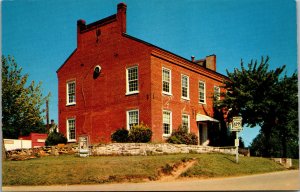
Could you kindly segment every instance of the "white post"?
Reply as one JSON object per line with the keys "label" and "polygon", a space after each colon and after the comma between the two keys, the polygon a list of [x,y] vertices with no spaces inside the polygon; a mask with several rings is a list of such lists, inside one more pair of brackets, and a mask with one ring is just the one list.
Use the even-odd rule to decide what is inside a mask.
{"label": "white post", "polygon": [[[238,152],[238,148],[239,144],[240,143],[236,144],[236,163],[238,163],[238,154],[239,156]],[[238,141],[238,131],[236,131],[236,141]]]}

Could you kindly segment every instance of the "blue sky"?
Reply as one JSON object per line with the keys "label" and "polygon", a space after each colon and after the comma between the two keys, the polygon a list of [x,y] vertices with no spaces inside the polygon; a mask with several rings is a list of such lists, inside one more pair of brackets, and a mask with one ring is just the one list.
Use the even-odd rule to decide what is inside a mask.
{"label": "blue sky", "polygon": [[[127,5],[127,33],[133,36],[158,46],[188,59],[193,55],[198,59],[213,54],[217,54],[217,71],[226,75],[226,69],[232,72],[234,68],[239,68],[241,59],[247,64],[252,59],[260,60],[261,56],[270,56],[270,70],[285,64],[287,68],[287,75],[297,71],[296,17],[296,2],[292,0],[146,0],[123,0]],[[57,122],[58,115],[57,103],[58,103],[56,70],[60,67],[76,47],[76,20],[81,19],[86,20],[87,24],[101,19],[116,13],[116,5],[122,1],[110,0],[15,0],[15,1],[2,1],[2,54],[7,55],[13,55],[24,73],[29,73],[30,80],[42,81],[44,94],[51,92],[52,96],[50,100],[50,118]],[[248,145],[258,132],[258,128],[254,129],[247,128],[240,134]]]}

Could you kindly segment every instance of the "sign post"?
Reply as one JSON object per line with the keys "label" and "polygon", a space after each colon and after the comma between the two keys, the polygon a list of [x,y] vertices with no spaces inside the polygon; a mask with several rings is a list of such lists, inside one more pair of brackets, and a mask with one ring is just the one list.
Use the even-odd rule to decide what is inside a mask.
{"label": "sign post", "polygon": [[240,162],[239,161],[238,159],[238,155],[239,139],[238,134],[240,130],[241,132],[242,128],[242,117],[238,116],[234,116],[236,117],[233,117],[233,121],[230,127],[231,128],[231,132],[236,132],[235,146],[236,148],[236,163]]}

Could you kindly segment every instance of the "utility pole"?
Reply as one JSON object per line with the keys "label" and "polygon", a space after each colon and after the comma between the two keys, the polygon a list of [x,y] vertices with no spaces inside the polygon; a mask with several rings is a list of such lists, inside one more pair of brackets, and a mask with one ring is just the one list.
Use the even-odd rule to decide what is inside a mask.
{"label": "utility pole", "polygon": [[49,130],[49,111],[48,100],[46,100],[46,126],[48,132]]}

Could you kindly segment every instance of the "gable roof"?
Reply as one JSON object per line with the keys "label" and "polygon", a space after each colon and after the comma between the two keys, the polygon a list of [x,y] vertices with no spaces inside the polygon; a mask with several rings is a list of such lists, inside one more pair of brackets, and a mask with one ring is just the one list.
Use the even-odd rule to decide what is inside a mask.
{"label": "gable roof", "polygon": [[[157,49],[170,54],[183,60],[193,65],[195,65],[200,67],[211,72],[216,74],[225,78],[229,78],[228,77],[222,74],[208,68],[202,66],[196,63],[197,62],[200,60],[194,61],[194,62],[185,58],[174,53],[157,46],[150,43],[137,38],[129,35],[125,33],[123,33],[123,36],[138,42],[142,43],[146,45]],[[203,60],[205,60],[204,58]]]}
{"label": "gable roof", "polygon": [[[228,78],[228,77],[222,74],[210,69],[197,64],[200,60],[194,61],[194,62],[176,54],[157,46],[150,43],[137,38],[127,34],[128,33],[125,33],[121,34],[125,37],[143,44],[154,48],[170,54],[191,64],[196,66],[201,67],[206,70],[210,72],[223,77],[224,78]],[[116,21],[116,14],[109,16],[100,20],[94,22],[87,25],[85,25],[85,28],[80,30],[82,32],[86,32],[98,27],[101,26],[108,24],[112,22]],[[66,63],[72,56],[77,50],[77,47],[71,54],[59,68],[56,72],[58,73],[59,71]],[[205,60],[204,58],[203,62]]]}

